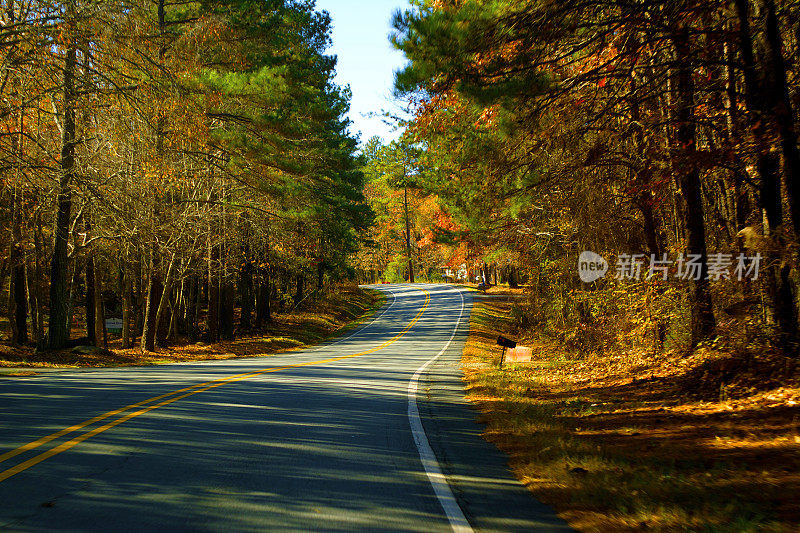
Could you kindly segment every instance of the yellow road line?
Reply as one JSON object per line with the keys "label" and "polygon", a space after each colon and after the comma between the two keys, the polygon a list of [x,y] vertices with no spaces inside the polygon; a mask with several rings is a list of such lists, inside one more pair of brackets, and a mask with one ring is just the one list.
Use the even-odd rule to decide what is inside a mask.
{"label": "yellow road line", "polygon": [[258,371],[249,372],[200,383],[164,394],[149,398],[133,404],[107,412],[82,422],[63,429],[59,431],[26,444],[15,449],[0,455],[0,463],[5,461],[25,452],[39,447],[51,441],[95,423],[137,407],[140,407],[149,403],[163,399],[176,394],[219,382],[226,382],[231,379],[242,376],[248,376],[255,375]]}
{"label": "yellow road line", "polygon": [[57,432],[26,444],[20,447],[0,455],[0,463],[27,451],[34,449],[67,434],[120,413],[172,395],[205,385],[213,382],[206,382],[151,398],[120,408],[110,411],[69,427],[62,429]]}
{"label": "yellow road line", "polygon": [[425,301],[421,309],[409,323],[395,336],[374,348],[353,354],[321,360],[269,368],[235,375],[194,385],[110,411],[31,442],[0,456],[0,462],[35,448],[48,442],[89,425],[137,407],[181,393],[184,393],[132,412],[71,439],[0,473],[0,482],[5,480],[53,456],[61,453],[100,433],[104,432],[133,418],[190,396],[230,383],[241,381],[257,375],[302,367],[329,363],[374,353],[394,343],[407,333],[416,323],[428,307],[431,295],[423,289],[419,289],[425,294]]}

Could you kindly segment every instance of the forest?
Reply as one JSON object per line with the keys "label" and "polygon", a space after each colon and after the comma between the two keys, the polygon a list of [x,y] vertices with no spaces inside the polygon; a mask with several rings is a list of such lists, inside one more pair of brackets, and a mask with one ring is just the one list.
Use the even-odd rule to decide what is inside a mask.
{"label": "forest", "polygon": [[[529,299],[514,309],[519,326],[548,336],[582,353],[626,348],[658,353],[714,346],[747,357],[768,351],[786,356],[771,371],[791,376],[798,344],[798,236],[800,232],[800,158],[797,135],[800,95],[797,89],[800,10],[796,3],[771,0],[716,2],[678,0],[669,2],[590,0],[580,2],[435,0],[415,2],[412,9],[395,13],[392,42],[410,61],[396,76],[396,92],[409,100],[411,115],[401,141],[366,152],[366,197],[376,214],[375,244],[361,251],[364,267],[394,273],[413,255],[423,276],[466,267],[470,281],[524,283]],[[606,276],[586,282],[579,277],[579,258],[588,253],[605,261]],[[404,191],[417,209],[412,221],[411,255],[405,251],[402,210]]]}
{"label": "forest", "polygon": [[[330,52],[334,20],[312,0],[0,0],[0,366],[9,383],[84,347],[102,350],[105,359],[70,361],[64,366],[98,366],[267,355],[310,346],[362,323],[387,301],[407,298],[385,322],[408,325],[382,344],[348,355],[261,370],[257,374],[372,354],[406,335],[439,351],[433,326],[413,329],[437,291],[458,294],[461,311],[452,317],[432,306],[425,318],[456,320],[449,342],[412,379],[453,345],[449,368],[485,438],[507,453],[509,466],[529,491],[581,531],[794,531],[800,520],[798,445],[800,441],[800,261],[800,2],[787,0],[411,0],[392,15],[387,41],[406,58],[392,82],[402,112],[373,110],[397,128],[397,140],[361,139],[349,118],[351,87],[336,83],[337,57]],[[400,342],[369,371],[397,373],[422,352]],[[527,349],[528,361],[506,362],[498,334]],[[412,413],[401,385],[400,414]],[[373,291],[378,283],[417,284]],[[352,389],[336,384],[336,403]],[[461,283],[437,289],[420,283]]]}
{"label": "forest", "polygon": [[[311,1],[256,1],[49,2],[6,0],[1,11],[3,51],[0,219],[0,271],[10,342],[54,349],[66,346],[80,308],[89,345],[106,337],[104,317],[121,318],[122,346],[150,350],[178,336],[215,341],[269,322],[273,308],[293,308],[335,281],[464,281],[525,286],[528,297],[512,309],[518,327],[538,332],[583,353],[629,348],[657,354],[711,347],[749,358],[776,353],[768,372],[791,376],[800,336],[797,312],[800,154],[797,143],[800,96],[796,88],[800,17],[797,4],[772,0],[641,2],[593,0],[583,2],[420,0],[394,16],[391,40],[409,64],[396,73],[395,92],[409,105],[400,140],[384,145],[377,137],[362,144],[348,129],[349,88],[334,84],[336,57],[329,55],[331,19]],[[594,258],[603,275],[586,282],[578,275],[583,257]]]}
{"label": "forest", "polygon": [[294,308],[330,281],[352,276],[346,258],[357,249],[358,235],[370,224],[371,212],[364,202],[357,140],[348,130],[349,89],[333,83],[336,58],[325,53],[330,44],[330,16],[306,0],[102,1],[3,0],[0,10],[0,39],[2,43],[0,163],[2,170],[0,197],[0,275],[9,341],[14,345],[36,344],[37,350],[60,349],[79,339],[84,344],[107,344],[106,317],[119,320],[122,349],[136,345],[149,352],[177,338],[215,342],[270,322],[272,310]]}

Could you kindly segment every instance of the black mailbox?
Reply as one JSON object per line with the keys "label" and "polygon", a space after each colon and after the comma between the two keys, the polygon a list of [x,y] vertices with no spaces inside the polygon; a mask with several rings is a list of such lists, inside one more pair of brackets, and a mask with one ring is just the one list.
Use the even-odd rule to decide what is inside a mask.
{"label": "black mailbox", "polygon": [[517,344],[516,342],[510,339],[506,338],[502,336],[498,336],[497,343],[499,345],[505,348],[515,348]]}

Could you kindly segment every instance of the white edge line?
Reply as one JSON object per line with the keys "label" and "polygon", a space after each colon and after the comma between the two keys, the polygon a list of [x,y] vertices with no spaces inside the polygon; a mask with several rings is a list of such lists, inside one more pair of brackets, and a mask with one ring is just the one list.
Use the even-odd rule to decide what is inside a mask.
{"label": "white edge line", "polygon": [[423,466],[434,491],[454,532],[469,533],[473,531],[458,503],[437,460],[428,440],[420,417],[417,403],[418,381],[423,372],[447,350],[456,335],[464,310],[464,298],[461,290],[455,289],[461,298],[461,309],[451,336],[441,351],[418,368],[411,379],[408,386],[408,417],[413,437]]}

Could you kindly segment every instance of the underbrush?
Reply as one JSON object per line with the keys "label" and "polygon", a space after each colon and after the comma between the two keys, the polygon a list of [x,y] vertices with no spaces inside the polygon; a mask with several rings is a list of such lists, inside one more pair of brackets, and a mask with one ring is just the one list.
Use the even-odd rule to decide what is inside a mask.
{"label": "underbrush", "polygon": [[[51,367],[90,367],[140,365],[201,360],[261,356],[299,349],[333,338],[359,325],[384,304],[385,296],[377,290],[361,289],[354,284],[337,286],[296,310],[273,313],[272,321],[263,328],[237,332],[236,340],[214,343],[196,342],[191,344],[185,337],[178,337],[168,346],[143,355],[139,346],[122,350],[120,337],[112,337],[109,341],[109,350],[92,353],[74,353],[70,350],[35,352],[32,346],[11,346],[0,344],[0,367],[46,368]],[[76,327],[72,336],[80,335],[82,330]]]}
{"label": "underbrush", "polygon": [[[745,327],[736,316],[719,323],[720,337],[690,353],[683,344],[682,317],[675,312],[680,296],[654,287],[629,288],[612,303],[603,303],[601,291],[560,301],[531,298],[489,299],[476,302],[463,363],[469,398],[482,411],[481,420],[487,423],[485,436],[510,455],[512,468],[538,499],[554,506],[558,513],[580,531],[796,531],[800,523],[800,428],[800,390],[794,363],[772,347],[754,323]],[[498,332],[533,347],[533,362],[498,368],[500,350],[492,342]],[[591,316],[583,332],[565,333],[550,321],[559,320],[564,328],[582,314]],[[653,329],[661,320],[669,322],[662,349],[657,349],[658,331]],[[663,312],[637,317],[644,304]]]}
{"label": "underbrush", "polygon": [[[690,307],[686,299],[687,289],[679,284],[653,279],[636,282],[607,280],[601,285],[575,284],[554,271],[544,273],[536,283],[528,287],[523,298],[515,298],[507,311],[509,334],[523,342],[533,339],[544,339],[578,358],[614,353],[625,355],[637,364],[658,364],[660,360],[677,361],[687,368],[697,363],[697,368],[688,373],[683,389],[703,399],[713,399],[722,387],[731,395],[747,395],[755,389],[764,390],[795,381],[799,367],[792,356],[785,356],[775,342],[774,327],[769,324],[755,288],[745,288],[736,280],[722,280],[713,285],[716,307],[716,337],[690,350]],[[551,279],[547,284],[540,279]]]}

